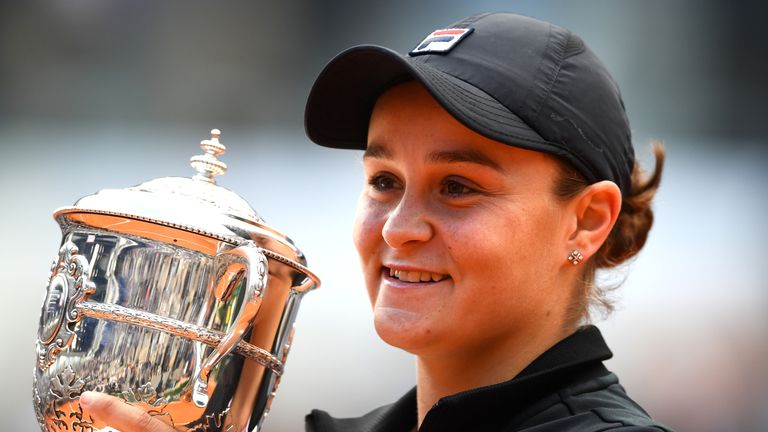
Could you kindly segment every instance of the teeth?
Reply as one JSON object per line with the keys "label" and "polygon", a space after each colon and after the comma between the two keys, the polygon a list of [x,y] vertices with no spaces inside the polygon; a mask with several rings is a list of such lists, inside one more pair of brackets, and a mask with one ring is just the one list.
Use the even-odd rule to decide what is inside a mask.
{"label": "teeth", "polygon": [[427,282],[432,281],[436,282],[445,279],[447,276],[443,274],[440,274],[428,272],[406,271],[395,270],[390,268],[389,273],[390,277],[396,278],[402,281],[415,283],[416,282]]}

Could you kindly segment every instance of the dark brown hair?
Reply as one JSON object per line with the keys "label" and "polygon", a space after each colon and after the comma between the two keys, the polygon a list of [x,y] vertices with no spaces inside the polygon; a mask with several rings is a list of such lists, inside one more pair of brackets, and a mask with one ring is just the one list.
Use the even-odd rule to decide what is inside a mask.
{"label": "dark brown hair", "polygon": [[[654,216],[651,204],[660,184],[666,153],[662,144],[655,140],[652,144],[652,150],[655,160],[655,165],[653,173],[648,175],[636,161],[631,175],[632,185],[629,194],[623,197],[619,216],[608,237],[596,253],[585,261],[583,275],[574,297],[570,322],[576,322],[583,319],[588,319],[590,306],[595,307],[606,314],[613,310],[613,304],[606,294],[619,286],[599,286],[594,282],[597,269],[613,268],[625,262],[636,255],[644,245],[653,222]],[[570,164],[562,160],[558,160],[560,167],[559,177],[556,179],[554,191],[557,197],[563,200],[571,199],[588,186],[587,180]]]}

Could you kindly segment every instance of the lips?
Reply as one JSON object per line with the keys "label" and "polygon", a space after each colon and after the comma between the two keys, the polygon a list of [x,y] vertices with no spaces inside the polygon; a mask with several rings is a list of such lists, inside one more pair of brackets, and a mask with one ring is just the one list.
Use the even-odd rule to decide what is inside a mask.
{"label": "lips", "polygon": [[438,282],[448,278],[449,276],[445,274],[429,272],[430,271],[404,270],[400,270],[392,268],[386,268],[388,275],[393,278],[405,282],[413,283],[426,282]]}

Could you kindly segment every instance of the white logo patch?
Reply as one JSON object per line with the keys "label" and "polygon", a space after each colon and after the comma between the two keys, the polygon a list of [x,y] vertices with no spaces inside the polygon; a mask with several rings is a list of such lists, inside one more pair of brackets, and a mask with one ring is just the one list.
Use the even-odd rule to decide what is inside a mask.
{"label": "white logo patch", "polygon": [[472,32],[473,28],[451,28],[437,30],[428,35],[420,44],[408,53],[412,56],[431,53],[444,53],[449,51],[465,37]]}

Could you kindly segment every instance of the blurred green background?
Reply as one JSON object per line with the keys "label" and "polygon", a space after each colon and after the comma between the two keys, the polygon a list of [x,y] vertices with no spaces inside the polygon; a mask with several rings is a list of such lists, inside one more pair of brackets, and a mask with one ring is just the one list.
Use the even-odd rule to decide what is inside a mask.
{"label": "blurred green background", "polygon": [[666,176],[656,204],[657,222],[644,251],[634,263],[609,277],[626,281],[616,293],[620,310],[598,323],[616,354],[609,366],[618,372],[629,392],[660,420],[681,431],[768,431],[768,306],[766,253],[768,201],[768,109],[768,37],[762,27],[768,7],[757,1],[726,2],[713,0],[465,1],[212,1],[82,0],[0,1],[0,128],[2,212],[0,260],[4,277],[0,314],[4,326],[0,370],[4,375],[0,403],[1,430],[30,431],[37,429],[31,403],[31,381],[37,323],[50,260],[59,248],[60,232],[50,216],[53,210],[103,188],[126,187],[155,177],[192,174],[187,162],[212,127],[222,128],[229,171],[218,183],[239,193],[270,223],[290,235],[305,252],[312,267],[325,281],[322,289],[307,296],[299,316],[294,347],[265,431],[302,431],[303,417],[312,408],[323,408],[339,416],[354,416],[396,399],[414,383],[412,358],[381,343],[372,328],[368,303],[349,234],[356,197],[362,180],[358,153],[313,147],[303,135],[303,105],[314,77],[334,54],[354,44],[377,43],[405,52],[433,30],[481,10],[511,11],[548,20],[577,32],[599,54],[622,88],[640,159],[648,162],[650,138],[661,138],[669,149]]}

